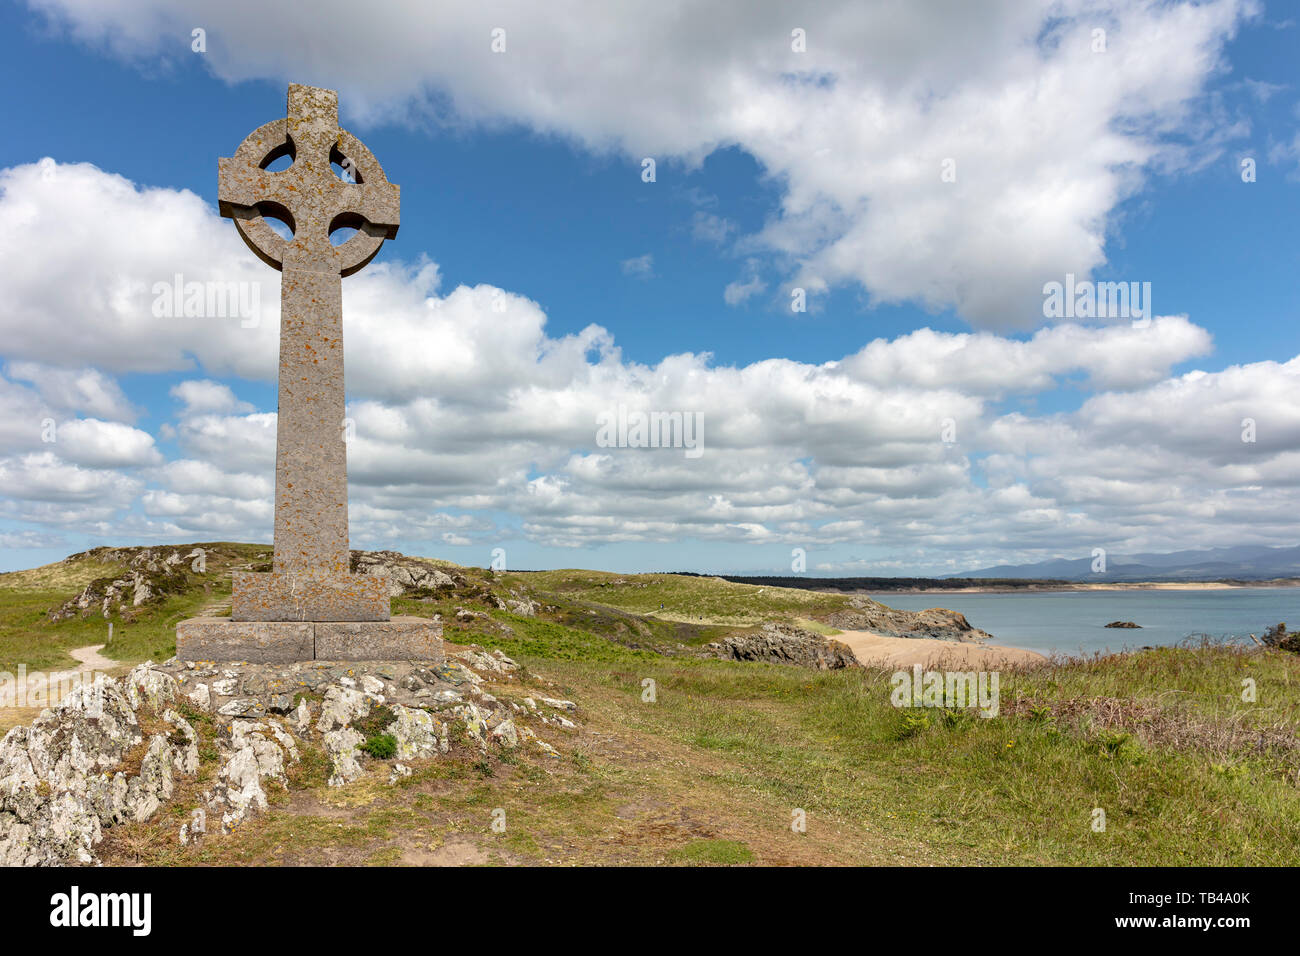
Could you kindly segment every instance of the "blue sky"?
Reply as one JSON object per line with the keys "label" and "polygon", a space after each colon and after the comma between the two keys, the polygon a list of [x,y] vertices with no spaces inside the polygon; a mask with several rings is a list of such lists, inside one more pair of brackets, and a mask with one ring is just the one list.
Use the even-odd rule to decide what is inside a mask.
{"label": "blue sky", "polygon": [[[932,573],[1108,549],[1165,550],[1237,543],[1294,544],[1295,367],[1300,341],[1296,224],[1300,219],[1300,37],[1284,4],[1214,3],[1189,27],[1174,4],[1101,4],[1058,22],[1010,5],[993,14],[988,56],[944,54],[969,28],[956,22],[899,24],[914,59],[876,64],[869,45],[825,50],[827,32],[808,27],[810,61],[782,59],[797,12],[746,25],[665,93],[661,77],[627,78],[585,35],[498,10],[516,51],[470,59],[463,38],[486,38],[485,19],[430,30],[420,11],[391,6],[388,37],[348,36],[347,18],[323,16],[298,45],[272,27],[256,50],[234,41],[259,5],[198,3],[110,12],[73,0],[0,6],[0,69],[9,97],[0,160],[9,212],[34,204],[41,243],[14,242],[5,257],[14,273],[45,270],[75,216],[55,190],[22,192],[32,166],[48,156],[91,197],[110,194],[109,176],[176,197],[187,189],[215,211],[217,165],[253,127],[283,114],[286,79],[339,88],[342,124],[361,136],[402,190],[402,229],[366,273],[381,327],[386,295],[500,289],[527,310],[515,337],[495,338],[490,314],[473,319],[462,359],[484,372],[449,385],[436,327],[395,351],[429,350],[428,370],[390,388],[381,367],[352,376],[358,330],[349,326],[349,401],[425,424],[353,453],[353,545],[394,547],[481,565],[501,546],[515,567],[785,571],[800,547],[814,573]],[[213,340],[238,336],[218,317],[156,362],[61,348],[83,321],[96,336],[140,334],[70,283],[6,289],[16,332],[1,349],[14,440],[0,450],[0,568],[28,567],[94,545],[269,537],[269,494],[242,476],[270,475],[264,452],[236,468],[193,439],[275,411],[274,366]],[[1088,322],[1071,342],[1032,338],[1061,324],[1043,318],[1040,283],[1065,275],[1151,283],[1156,316],[1174,317],[1154,343],[1118,322]],[[663,450],[596,448],[588,419],[618,403],[701,412],[716,443],[695,462]],[[184,259],[203,262],[208,242],[277,298],[277,277],[230,240],[234,227],[186,210],[122,228],[160,231],[139,244],[165,248],[146,262],[108,258],[94,276],[169,277],[165,245],[189,242]],[[689,28],[628,18],[604,26],[646,47],[629,57],[698,63]],[[1108,25],[1107,70],[1016,38],[1053,30],[1067,49],[1099,24]],[[1058,101],[980,113],[978,104],[1065,77],[1076,86]],[[990,351],[949,368],[914,332],[929,328],[950,346],[974,332]],[[72,429],[92,450],[33,444],[35,407]],[[890,177],[901,162],[927,165],[952,153],[958,166],[952,210],[936,175]],[[1200,421],[1236,422],[1252,410],[1269,434],[1249,445],[1225,428],[1211,447]],[[947,404],[963,438],[935,449],[928,427]],[[223,396],[186,407],[173,392],[187,382],[214,383]],[[555,348],[598,325],[581,371]],[[332,43],[359,49],[348,67],[320,68]],[[187,484],[166,464],[200,461],[213,475]],[[861,4],[863,36],[878,35],[886,13]],[[484,437],[472,451],[427,412]],[[877,339],[883,353],[846,372],[844,360]],[[813,289],[808,313],[790,312],[790,286]],[[1163,23],[1161,48],[1133,48],[1145,31]],[[751,279],[762,291],[727,302],[725,291]],[[412,445],[423,453],[407,473],[391,463]],[[191,51],[190,25],[206,24],[207,50]],[[436,263],[437,285],[415,280],[420,263]],[[641,157],[656,157],[656,182],[641,181]],[[476,426],[499,399],[514,411]],[[1257,181],[1241,181],[1241,158],[1257,162]],[[994,387],[977,374],[986,362],[1000,365]],[[735,81],[734,102],[722,102],[720,75]],[[802,89],[782,76],[829,78]],[[566,58],[583,66],[580,92]]]}

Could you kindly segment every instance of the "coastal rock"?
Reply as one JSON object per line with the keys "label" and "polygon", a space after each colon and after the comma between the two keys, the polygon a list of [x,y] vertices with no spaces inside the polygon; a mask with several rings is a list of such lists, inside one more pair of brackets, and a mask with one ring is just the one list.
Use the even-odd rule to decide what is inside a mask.
{"label": "coastal rock", "polygon": [[[119,824],[172,818],[163,807],[182,793],[181,782],[197,777],[202,761],[212,760],[210,781],[192,808],[175,808],[178,828],[171,832],[186,846],[204,838],[207,832],[230,832],[251,814],[267,808],[273,788],[289,786],[289,770],[307,740],[322,746],[329,761],[328,782],[337,788],[361,778],[376,760],[360,751],[366,736],[379,728],[358,725],[381,703],[392,712],[381,732],[392,734],[398,748],[378,779],[399,780],[408,775],[411,763],[451,751],[453,720],[482,754],[529,745],[554,758],[559,752],[537,740],[528,722],[577,729],[564,715],[578,709],[573,701],[549,697],[526,705],[482,691],[484,680],[514,680],[520,667],[503,653],[473,646],[435,669],[415,662],[341,665],[324,662],[281,664],[233,663],[216,668],[191,662],[145,663],[118,680],[102,676],[74,690],[56,707],[46,710],[28,727],[16,727],[0,740],[0,864],[27,865],[93,863],[105,830]],[[209,713],[220,710],[220,719],[190,722],[183,714]],[[229,694],[213,694],[217,684]]]}
{"label": "coastal rock", "polygon": [[1130,621],[1120,621],[1116,620],[1104,625],[1104,627],[1109,628],[1139,629],[1142,626]]}
{"label": "coastal rock", "polygon": [[884,636],[915,638],[929,638],[962,642],[982,643],[991,639],[993,635],[971,626],[962,613],[941,608],[933,608],[914,612],[890,608],[863,595],[855,594],[848,598],[853,610],[836,612],[827,617],[826,623],[841,630],[864,630]]}
{"label": "coastal rock", "polygon": [[460,654],[462,660],[471,667],[496,674],[509,675],[519,669],[516,662],[498,650],[487,652],[475,644]]}
{"label": "coastal rock", "polygon": [[[720,642],[706,645],[706,653],[725,659],[748,661],[763,661],[801,666],[819,670],[827,670],[858,666],[858,660],[846,645],[810,631],[780,623],[767,623],[755,631],[729,635]],[[552,702],[547,698],[541,698],[541,702],[553,706],[570,702]]]}
{"label": "coastal rock", "polygon": [[491,731],[493,740],[503,747],[509,749],[517,747],[519,743],[519,732],[511,719],[505,719]]}
{"label": "coastal rock", "polygon": [[159,710],[166,705],[175,701],[179,695],[179,686],[173,676],[156,669],[152,662],[145,662],[130,671],[124,682],[125,690],[130,706],[137,711],[145,702],[154,710]]}
{"label": "coastal rock", "polygon": [[390,597],[397,597],[416,592],[451,590],[465,585],[463,578],[422,560],[390,551],[368,552],[369,551],[352,552],[351,569],[354,573],[370,575],[386,575],[389,581],[388,589]]}

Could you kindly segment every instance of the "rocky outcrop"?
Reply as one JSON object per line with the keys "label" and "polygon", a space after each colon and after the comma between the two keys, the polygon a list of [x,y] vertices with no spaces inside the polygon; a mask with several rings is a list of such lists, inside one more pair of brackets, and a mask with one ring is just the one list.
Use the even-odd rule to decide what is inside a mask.
{"label": "rocky outcrop", "polygon": [[351,556],[351,569],[354,573],[370,575],[383,574],[389,578],[389,597],[397,597],[410,594],[453,590],[466,586],[466,578],[452,568],[438,566],[431,562],[392,551],[352,551]]}
{"label": "rocky outcrop", "polygon": [[172,552],[177,561],[167,564],[154,561],[152,571],[146,564],[146,570],[133,569],[120,576],[108,576],[96,579],[84,587],[80,593],[50,613],[50,620],[55,621],[87,616],[96,613],[106,618],[161,600],[166,594],[179,592],[188,586],[188,578],[184,569],[188,567],[180,552]]}
{"label": "rocky outcrop", "polygon": [[[467,743],[484,754],[528,746],[545,758],[559,753],[526,725],[530,720],[561,730],[576,730],[574,702],[542,697],[546,710],[530,697],[502,701],[483,687],[487,680],[507,685],[518,678],[518,665],[503,653],[473,646],[434,668],[408,663],[331,663],[205,665],[195,662],[140,665],[119,681],[101,676],[78,688],[28,727],[13,728],[0,742],[0,865],[46,865],[91,863],[108,827],[151,820],[185,783],[192,807],[177,835],[184,845],[235,830],[251,815],[267,809],[273,792],[288,788],[304,747],[319,748],[329,762],[327,785],[346,786],[371,772],[370,764],[382,764],[380,776],[392,784],[413,774],[410,764],[436,759]],[[367,746],[376,736],[392,738],[391,756],[380,760]],[[188,783],[197,779],[201,757],[215,763],[201,792]],[[195,726],[206,727],[202,740]]]}
{"label": "rocky outcrop", "polygon": [[1286,623],[1280,623],[1265,630],[1263,640],[1265,646],[1274,647],[1288,652],[1300,654],[1300,632],[1294,632],[1288,633]]}
{"label": "rocky outcrop", "polygon": [[730,635],[720,642],[707,645],[705,651],[719,658],[746,661],[764,661],[801,666],[819,670],[827,670],[859,666],[853,653],[846,645],[810,631],[786,624],[768,623],[753,631]]}
{"label": "rocky outcrop", "polygon": [[962,642],[983,642],[991,639],[992,635],[971,626],[962,613],[940,608],[934,608],[914,612],[890,608],[863,595],[851,595],[848,600],[853,610],[839,611],[827,617],[826,623],[841,630],[866,630],[884,636],[915,638],[929,638]]}
{"label": "rocky outcrop", "polygon": [[[91,862],[93,848],[102,838],[102,828],[123,822],[148,820],[173,793],[177,776],[193,776],[198,768],[197,736],[192,726],[173,709],[155,710],[176,698],[175,682],[142,664],[121,682],[102,676],[73,690],[57,707],[44,711],[30,727],[14,727],[0,744],[0,865],[50,865],[68,861]],[[147,733],[142,716],[151,726]]]}
{"label": "rocky outcrop", "polygon": [[[62,563],[73,564],[89,561],[122,567],[122,571],[93,580],[75,597],[49,613],[53,622],[97,613],[107,618],[162,600],[168,594],[179,593],[195,586],[191,575],[206,573],[205,561],[218,555],[204,547],[186,546],[178,548],[149,548],[97,549],[70,556]],[[380,574],[388,576],[390,597],[425,597],[454,592],[483,600],[491,606],[505,608],[504,602],[489,590],[468,580],[457,568],[391,551],[352,551],[351,568],[356,574]],[[220,553],[221,573],[226,574],[229,566],[262,571],[269,568],[270,551],[260,555],[251,563],[227,552]]]}
{"label": "rocky outcrop", "polygon": [[1103,626],[1109,628],[1140,629],[1141,625],[1136,624],[1135,622],[1127,621],[1113,621]]}

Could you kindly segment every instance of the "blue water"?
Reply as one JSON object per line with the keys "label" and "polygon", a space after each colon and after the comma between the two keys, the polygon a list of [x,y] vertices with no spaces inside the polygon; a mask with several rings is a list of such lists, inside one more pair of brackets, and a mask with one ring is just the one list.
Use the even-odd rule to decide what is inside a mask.
{"label": "blue water", "polygon": [[[1188,637],[1201,634],[1249,642],[1250,632],[1261,638],[1265,629],[1285,621],[1291,630],[1300,629],[1300,587],[1279,587],[1192,591],[1083,591],[1015,593],[874,593],[870,597],[889,606],[912,611],[941,606],[964,614],[972,625],[993,634],[995,643],[1050,653],[1082,654],[1176,644]],[[1107,629],[1103,625],[1114,620],[1137,622],[1143,629]]]}

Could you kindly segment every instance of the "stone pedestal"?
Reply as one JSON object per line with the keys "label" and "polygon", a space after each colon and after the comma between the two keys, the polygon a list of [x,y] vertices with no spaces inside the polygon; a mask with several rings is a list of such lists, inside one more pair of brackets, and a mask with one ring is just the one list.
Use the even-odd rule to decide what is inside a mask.
{"label": "stone pedestal", "polygon": [[385,621],[238,621],[227,618],[194,618],[180,622],[177,627],[177,657],[183,661],[245,661],[255,663],[288,663],[312,660],[341,661],[415,661],[437,663],[443,662],[442,627],[441,621],[409,616],[398,616]]}
{"label": "stone pedestal", "polygon": [[344,572],[279,571],[265,572],[237,572],[232,574],[232,619],[238,622],[359,621],[383,622],[390,618],[389,580],[386,575],[361,575]]}

